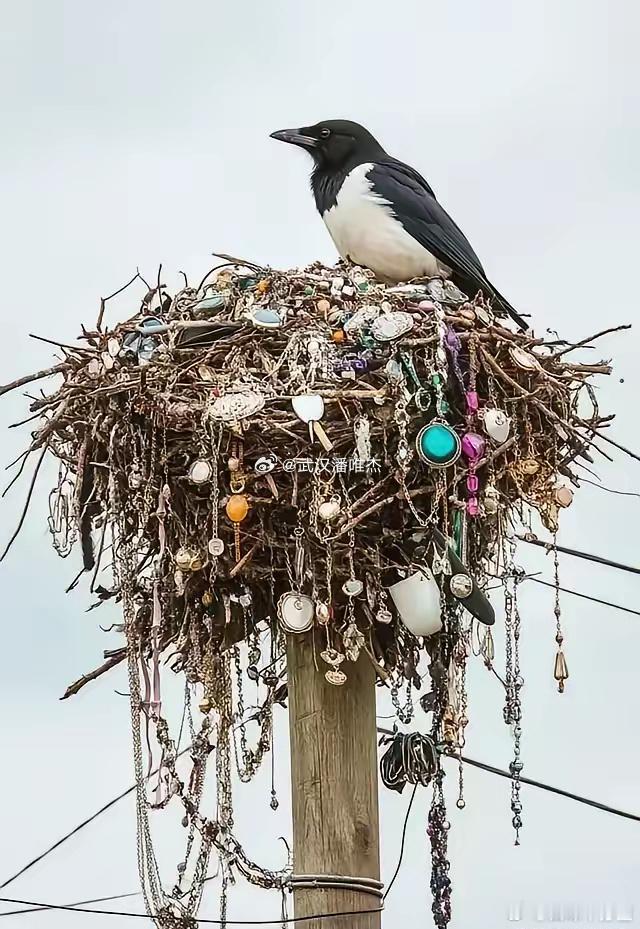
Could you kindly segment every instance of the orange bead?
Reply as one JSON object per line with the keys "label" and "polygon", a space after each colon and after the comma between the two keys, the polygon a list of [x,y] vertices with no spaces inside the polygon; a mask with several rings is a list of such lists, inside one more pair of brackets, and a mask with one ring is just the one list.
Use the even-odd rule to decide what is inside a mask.
{"label": "orange bead", "polygon": [[226,506],[226,512],[229,519],[234,523],[240,523],[246,518],[249,508],[247,497],[243,494],[234,494],[228,498]]}
{"label": "orange bead", "polygon": [[341,328],[332,332],[332,340],[336,343],[340,343],[344,342],[345,338],[345,332]]}
{"label": "orange bead", "polygon": [[266,278],[259,281],[256,287],[259,293],[265,294],[269,290],[270,284],[270,279]]}

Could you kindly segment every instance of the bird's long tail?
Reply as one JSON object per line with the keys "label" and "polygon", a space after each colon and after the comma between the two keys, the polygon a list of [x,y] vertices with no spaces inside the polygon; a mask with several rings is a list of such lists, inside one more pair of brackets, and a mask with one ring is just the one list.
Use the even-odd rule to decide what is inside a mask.
{"label": "bird's long tail", "polygon": [[528,330],[530,326],[508,301],[494,288],[489,285],[490,291],[489,291],[496,305],[515,321],[519,328],[524,331]]}
{"label": "bird's long tail", "polygon": [[473,280],[467,279],[461,282],[461,289],[470,296],[475,296],[479,290],[487,297],[493,300],[494,307],[514,320],[518,326],[523,331],[529,330],[530,326],[508,301],[502,295],[485,277],[478,276]]}

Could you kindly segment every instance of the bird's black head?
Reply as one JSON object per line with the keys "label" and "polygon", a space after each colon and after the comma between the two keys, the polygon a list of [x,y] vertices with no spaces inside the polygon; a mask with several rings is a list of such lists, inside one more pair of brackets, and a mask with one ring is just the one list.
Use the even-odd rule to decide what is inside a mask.
{"label": "bird's black head", "polygon": [[354,122],[345,120],[326,120],[311,126],[294,129],[281,130],[271,134],[271,138],[299,146],[309,152],[314,160],[316,168],[332,171],[337,171],[348,166],[352,167],[384,156],[385,152],[373,136],[362,126]]}

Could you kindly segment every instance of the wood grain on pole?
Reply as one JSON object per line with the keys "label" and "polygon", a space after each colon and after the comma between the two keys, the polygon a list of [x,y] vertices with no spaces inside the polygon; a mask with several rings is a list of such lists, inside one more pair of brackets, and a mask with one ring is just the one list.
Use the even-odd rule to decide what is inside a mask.
{"label": "wood grain on pole", "polygon": [[[325,681],[323,670],[316,670],[312,635],[288,636],[288,665],[294,858],[294,874],[340,875],[380,879],[377,767],[377,746],[374,668],[363,654],[355,664],[346,661],[343,666],[348,678],[344,686],[334,686]],[[324,913],[375,909],[381,905],[378,897],[368,894],[338,889],[305,889],[294,890],[295,916],[300,917]],[[304,922],[305,929],[381,929],[380,913]],[[317,663],[324,668],[324,664],[318,656]]]}

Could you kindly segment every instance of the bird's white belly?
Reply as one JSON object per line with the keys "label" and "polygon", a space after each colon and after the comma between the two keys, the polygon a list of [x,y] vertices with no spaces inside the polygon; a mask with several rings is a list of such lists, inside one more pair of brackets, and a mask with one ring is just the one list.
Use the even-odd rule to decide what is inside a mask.
{"label": "bird's white belly", "polygon": [[366,176],[372,165],[366,164],[357,167],[346,178],[339,192],[336,204],[322,215],[326,226],[341,256],[373,271],[378,278],[389,281],[404,281],[423,276],[448,276],[449,270],[439,263],[435,257],[407,232],[393,214],[388,202],[371,191],[371,185]]}

